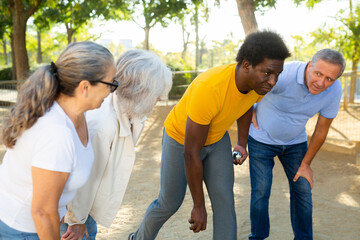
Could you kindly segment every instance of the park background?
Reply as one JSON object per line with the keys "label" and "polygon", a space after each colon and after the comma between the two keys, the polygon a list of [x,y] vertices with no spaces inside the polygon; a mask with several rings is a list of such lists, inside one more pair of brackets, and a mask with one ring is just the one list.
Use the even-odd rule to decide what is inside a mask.
{"label": "park background", "polygon": [[[123,52],[132,48],[143,48],[156,52],[173,72],[173,87],[168,97],[158,104],[147,122],[142,136],[137,147],[137,157],[134,169],[123,204],[113,225],[109,229],[100,227],[99,239],[125,239],[129,233],[137,228],[150,201],[156,198],[159,190],[159,171],[163,122],[168,112],[177,101],[191,81],[201,72],[212,67],[234,62],[236,54],[246,35],[252,31],[268,29],[278,32],[284,39],[292,54],[287,60],[308,61],[315,52],[323,48],[332,48],[343,53],[347,62],[346,72],[340,79],[343,86],[343,96],[339,114],[332,124],[327,141],[313,163],[315,186],[313,191],[314,205],[314,239],[360,239],[360,78],[358,74],[360,34],[360,0],[179,0],[6,0],[0,0],[0,104],[0,123],[16,100],[17,92],[28,75],[39,66],[55,61],[62,50],[71,42],[90,40],[108,47],[116,59]],[[289,199],[287,181],[278,160],[274,170],[274,181],[270,203],[271,230],[270,239],[285,240],[292,238],[289,214]],[[192,205],[191,197],[188,192],[182,208],[165,224],[157,239],[211,239],[211,206],[207,198],[209,219],[208,230],[199,234],[192,234],[188,229],[187,221]],[[235,197],[238,225],[238,239],[245,239],[250,230],[249,214],[250,188],[247,164],[235,168]],[[316,123],[316,116],[307,124],[307,131],[310,137]],[[229,130],[232,140],[236,139],[235,125]],[[1,154],[6,150],[0,145]]]}

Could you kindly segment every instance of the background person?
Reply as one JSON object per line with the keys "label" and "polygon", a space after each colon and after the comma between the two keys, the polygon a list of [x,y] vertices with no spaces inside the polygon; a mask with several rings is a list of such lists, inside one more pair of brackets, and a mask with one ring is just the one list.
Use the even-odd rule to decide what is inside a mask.
{"label": "background person", "polygon": [[3,124],[2,139],[7,148],[0,170],[0,239],[60,239],[59,228],[60,222],[66,211],[66,205],[75,196],[76,190],[85,183],[89,175],[93,160],[93,153],[84,114],[85,111],[99,107],[103,101],[117,85],[114,81],[115,67],[112,55],[106,48],[91,42],[79,42],[70,44],[61,54],[55,64],[42,67],[35,71],[23,85],[19,93],[19,97],[8,118]]}
{"label": "background person", "polygon": [[170,112],[165,122],[165,129],[163,135],[161,167],[161,187],[158,199],[151,203],[137,232],[130,234],[129,239],[155,239],[161,227],[178,209],[183,202],[188,182],[194,204],[190,219],[190,229],[194,232],[205,230],[207,222],[207,216],[204,199],[203,186],[204,181],[210,197],[214,215],[213,220],[214,226],[213,239],[224,240],[229,239],[234,240],[237,236],[237,232],[233,189],[234,177],[230,138],[227,130],[236,120],[238,125],[238,144],[233,148],[242,153],[242,158],[233,162],[240,165],[248,155],[246,149],[248,133],[254,103],[260,101],[263,95],[270,91],[275,84],[283,67],[284,59],[290,55],[288,50],[280,36],[270,31],[252,33],[247,36],[239,51],[236,59],[237,63],[213,68],[199,75],[190,85],[180,100]]}
{"label": "background person", "polygon": [[135,146],[141,134],[146,119],[161,96],[167,96],[172,84],[172,73],[162,62],[159,57],[150,51],[140,50],[129,50],[121,55],[116,64],[117,71],[115,78],[120,83],[117,91],[108,97],[99,109],[88,112],[86,117],[91,137],[95,155],[95,161],[88,182],[80,189],[69,207],[65,220],[70,225],[67,229],[67,224],[62,224],[63,239],[78,239],[84,236],[86,227],[90,239],[95,239],[98,223],[106,227],[110,227],[120,207],[131,173],[135,159]]}
{"label": "background person", "polygon": [[[313,172],[310,166],[313,159],[325,140],[330,126],[338,111],[342,93],[342,87],[340,81],[336,79],[341,76],[345,68],[345,60],[341,53],[330,49],[324,49],[317,52],[309,62],[292,62],[285,64],[283,72],[279,76],[278,82],[271,92],[266,95],[261,102],[256,105],[253,123],[250,128],[248,144],[249,152],[251,187],[251,207],[250,211],[251,223],[251,233],[248,239],[266,239],[269,235],[270,227],[268,207],[272,181],[272,171],[274,164],[274,157],[278,156],[289,182],[290,192],[290,200],[291,222],[295,238],[303,240],[313,239],[312,224],[312,201],[311,190],[313,186]],[[308,148],[305,127],[308,120],[319,112],[318,120]]]}

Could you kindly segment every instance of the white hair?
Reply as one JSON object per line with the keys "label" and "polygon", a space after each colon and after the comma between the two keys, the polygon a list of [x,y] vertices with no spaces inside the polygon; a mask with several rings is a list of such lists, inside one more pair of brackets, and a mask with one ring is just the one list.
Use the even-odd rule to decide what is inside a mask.
{"label": "white hair", "polygon": [[130,117],[144,117],[150,114],[158,99],[158,98],[166,96],[170,90],[172,85],[172,73],[160,59],[157,55],[149,51],[137,49],[133,49],[122,54],[117,61],[116,66],[117,71],[115,77],[119,84],[116,94],[118,95],[119,103],[129,116]]}

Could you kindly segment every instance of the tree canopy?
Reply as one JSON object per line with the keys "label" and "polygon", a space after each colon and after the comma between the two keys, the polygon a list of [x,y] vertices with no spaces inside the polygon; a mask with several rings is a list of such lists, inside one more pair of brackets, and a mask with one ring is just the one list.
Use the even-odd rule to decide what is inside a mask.
{"label": "tree canopy", "polygon": [[[338,14],[334,17],[340,24],[337,26],[327,26],[326,24],[322,27],[311,33],[310,34],[314,39],[311,45],[314,46],[317,44],[326,43],[330,47],[336,49],[344,54],[344,58],[351,60],[351,69],[355,72],[359,63],[360,59],[360,4],[357,4],[354,8],[352,4],[352,0],[349,0],[349,8],[344,9],[340,9]],[[350,82],[350,89],[349,102],[353,104],[355,97],[356,81],[356,77],[357,76],[353,75]]]}
{"label": "tree canopy", "polygon": [[83,26],[88,23],[92,19],[98,18],[109,19],[129,19],[129,12],[127,9],[128,5],[127,1],[117,0],[58,0],[54,4],[50,4],[41,10],[41,14],[40,15],[42,19],[38,19],[41,21],[58,23],[59,24],[64,24],[66,29],[67,35],[68,43],[71,43],[73,35]]}
{"label": "tree canopy", "polygon": [[149,50],[149,33],[151,28],[160,23],[162,27],[166,27],[170,22],[173,18],[177,17],[177,15],[182,9],[186,8],[186,1],[184,0],[178,1],[180,0],[135,0],[130,2],[130,7],[132,14],[132,20],[139,26],[144,29],[145,33],[144,48],[145,49]]}

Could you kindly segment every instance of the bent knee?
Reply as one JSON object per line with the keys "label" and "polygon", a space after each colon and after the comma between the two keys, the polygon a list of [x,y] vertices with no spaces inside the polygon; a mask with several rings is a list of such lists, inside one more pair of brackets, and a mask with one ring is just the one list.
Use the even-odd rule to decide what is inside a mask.
{"label": "bent knee", "polygon": [[305,194],[310,194],[311,196],[311,188],[310,184],[305,178],[301,177],[299,177],[297,181],[292,183],[292,190],[294,193]]}
{"label": "bent knee", "polygon": [[173,214],[174,213],[179,209],[182,204],[184,198],[179,198],[173,199],[175,198],[171,198],[163,199],[165,198],[160,198],[156,200],[156,206],[159,210]]}

